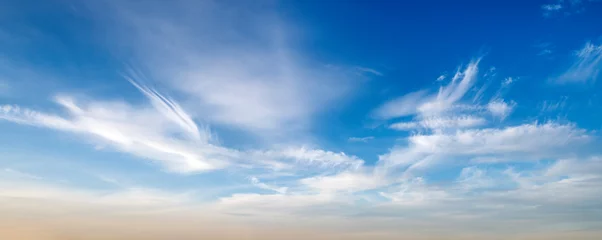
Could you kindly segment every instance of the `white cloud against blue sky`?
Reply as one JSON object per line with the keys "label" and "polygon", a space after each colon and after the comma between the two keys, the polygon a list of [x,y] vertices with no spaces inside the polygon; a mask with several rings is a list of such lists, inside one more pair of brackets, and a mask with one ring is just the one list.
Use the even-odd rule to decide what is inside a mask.
{"label": "white cloud against blue sky", "polygon": [[[0,16],[0,176],[0,220],[7,232],[35,225],[50,229],[47,239],[62,234],[78,236],[150,238],[214,236],[222,239],[256,236],[263,239],[301,238],[390,239],[587,239],[602,232],[602,174],[600,74],[602,59],[601,3],[597,1],[519,1],[439,3],[380,1],[315,2],[259,1],[150,1],[4,1]],[[133,230],[121,222],[129,222],[148,229],[148,236]],[[166,218],[174,224],[165,227],[159,223]],[[87,227],[100,224],[108,231]]]}

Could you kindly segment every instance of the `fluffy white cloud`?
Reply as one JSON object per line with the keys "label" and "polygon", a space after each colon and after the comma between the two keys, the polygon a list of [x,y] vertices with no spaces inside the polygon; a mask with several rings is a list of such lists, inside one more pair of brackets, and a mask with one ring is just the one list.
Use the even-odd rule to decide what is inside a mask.
{"label": "fluffy white cloud", "polygon": [[513,110],[517,103],[513,102],[507,103],[504,101],[500,99],[501,100],[496,100],[489,102],[487,106],[487,110],[494,116],[499,118],[502,120],[506,118]]}

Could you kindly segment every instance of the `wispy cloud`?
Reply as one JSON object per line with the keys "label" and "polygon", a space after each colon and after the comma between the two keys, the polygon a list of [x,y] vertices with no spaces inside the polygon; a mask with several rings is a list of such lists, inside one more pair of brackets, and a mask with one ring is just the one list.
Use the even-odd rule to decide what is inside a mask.
{"label": "wispy cloud", "polygon": [[[483,113],[489,111],[493,117],[503,120],[511,113],[516,104],[515,102],[506,102],[501,98],[503,94],[516,80],[511,77],[506,78],[502,81],[499,89],[488,104],[479,104],[480,99],[482,98],[487,85],[483,85],[474,95],[471,103],[465,100],[479,79],[478,66],[480,58],[469,63],[464,69],[460,68],[447,84],[440,87],[437,94],[428,94],[429,90],[423,90],[417,91],[387,102],[375,110],[373,115],[385,119],[408,116],[414,116],[412,121],[404,121],[391,124],[388,128],[405,131],[425,129],[426,130],[450,130],[466,128],[472,128],[487,125],[490,118]],[[492,67],[491,70],[481,75],[485,78],[492,78],[492,71],[496,70]]]}
{"label": "wispy cloud", "polygon": [[592,82],[597,80],[599,74],[602,67],[602,45],[596,45],[588,41],[580,50],[576,51],[573,62],[569,68],[565,72],[558,76],[553,78],[553,81],[560,83],[579,83]]}
{"label": "wispy cloud", "polygon": [[[69,169],[58,169],[51,160],[36,167],[52,166],[54,171],[32,171],[9,164],[0,169],[0,212],[11,209],[22,216],[27,208],[41,216],[48,211],[62,217],[73,209],[98,210],[111,218],[136,215],[164,220],[167,215],[187,224],[200,216],[229,223],[248,221],[250,228],[260,226],[323,229],[349,233],[390,233],[392,240],[425,229],[449,238],[479,231],[505,239],[507,235],[554,229],[580,230],[590,226],[599,227],[602,177],[598,133],[588,124],[567,121],[534,121],[544,112],[559,111],[565,107],[567,98],[553,101],[525,98],[525,91],[511,96],[508,89],[523,86],[522,78],[505,76],[505,66],[483,66],[492,59],[475,58],[453,72],[424,68],[433,78],[430,83],[392,84],[404,92],[379,104],[369,99],[338,123],[334,132],[312,127],[322,120],[321,111],[341,106],[357,87],[357,78],[384,75],[378,70],[355,65],[345,66],[315,61],[302,45],[305,36],[276,11],[280,6],[271,2],[234,4],[211,1],[139,2],[77,2],[68,7],[94,25],[94,36],[107,34],[107,38],[95,39],[117,59],[122,78],[116,80],[110,96],[96,93],[78,95],[63,89],[52,97],[52,103],[20,101],[0,106],[1,125],[29,127],[26,136],[8,131],[6,141],[26,140],[30,137],[56,139],[55,132],[66,134],[91,145],[89,151],[75,154],[82,163],[93,153],[112,158],[101,166],[121,169],[126,174],[118,175],[77,167],[92,172],[92,184],[71,176],[72,185],[52,180]],[[567,82],[595,81],[599,74],[602,52],[600,46],[589,43],[575,54],[575,62],[558,79]],[[338,129],[355,127],[366,117],[383,124],[383,128],[350,130],[363,135],[341,139]],[[574,4],[564,1],[542,6],[543,11],[560,13]],[[159,165],[138,170],[128,157],[143,159]],[[376,239],[377,235],[363,235],[357,239]],[[319,235],[327,240],[347,237]],[[219,188],[219,193],[208,192],[208,188]],[[357,147],[348,152],[333,149],[346,149]],[[531,87],[538,83],[523,81]],[[36,127],[55,131],[38,131]],[[130,184],[142,181],[148,185]]]}
{"label": "wispy cloud", "polygon": [[564,7],[559,3],[557,4],[550,4],[542,5],[541,7],[543,11],[544,16],[549,16],[554,13],[559,11]]}
{"label": "wispy cloud", "polygon": [[354,192],[378,188],[390,183],[390,180],[386,179],[374,174],[358,171],[351,172],[347,171],[335,175],[311,177],[300,180],[300,183],[308,187],[313,190],[316,190],[321,193],[350,192]]}
{"label": "wispy cloud", "polygon": [[[162,83],[184,99],[183,103],[191,117],[216,125],[254,134],[262,138],[286,137],[294,132],[299,135],[312,124],[314,114],[327,109],[330,104],[339,100],[352,90],[354,85],[352,67],[328,68],[326,63],[307,61],[301,52],[296,50],[295,43],[301,36],[284,20],[274,13],[274,5],[268,3],[262,8],[252,10],[226,5],[219,2],[201,1],[190,7],[185,4],[167,4],[160,2],[140,4],[129,2],[112,2],[107,5],[91,3],[92,14],[98,23],[110,29],[109,33],[116,36],[110,46],[131,46],[139,65],[147,69],[149,77]],[[355,68],[356,70],[378,75],[383,75],[375,70],[367,68]],[[118,48],[112,49],[118,53],[131,50]],[[120,22],[114,25],[112,21]],[[244,37],[238,35],[244,32]]]}
{"label": "wispy cloud", "polygon": [[372,136],[368,136],[366,137],[352,137],[348,138],[348,141],[351,142],[367,142],[374,139],[374,137]]}
{"label": "wispy cloud", "polygon": [[[0,108],[0,118],[17,123],[49,128],[90,136],[89,141],[100,141],[112,146],[116,149],[165,164],[170,170],[183,172],[208,170],[222,167],[228,164],[228,158],[236,154],[236,152],[211,144],[211,134],[207,131],[200,131],[178,104],[166,98],[154,90],[137,84],[135,86],[145,94],[151,102],[153,107],[139,106],[134,106],[121,102],[106,102],[102,101],[85,104],[80,103],[70,97],[62,96],[55,97],[55,102],[67,111],[67,117],[39,112],[14,106],[5,105]],[[180,133],[190,138],[181,139],[172,135]],[[178,128],[173,128],[173,122]]]}
{"label": "wispy cloud", "polygon": [[402,116],[412,115],[417,112],[417,107],[427,101],[425,98],[427,96],[427,92],[424,90],[416,91],[390,101],[382,105],[382,106],[375,110],[374,115],[376,117],[384,119],[389,119]]}
{"label": "wispy cloud", "polygon": [[540,56],[550,56],[553,52],[554,54],[554,46],[552,43],[548,42],[541,42],[534,45],[538,52],[537,55]]}
{"label": "wispy cloud", "polygon": [[408,137],[408,144],[395,147],[388,153],[380,156],[380,163],[386,168],[397,166],[407,167],[411,170],[429,168],[447,157],[462,156],[470,158],[483,157],[494,158],[498,161],[518,161],[532,159],[538,159],[546,157],[561,157],[566,156],[564,151],[588,142],[592,139],[585,130],[577,128],[573,125],[564,125],[551,122],[542,124],[537,123],[501,128],[468,129],[449,133],[419,134]]}
{"label": "wispy cloud", "polygon": [[427,90],[422,90],[410,93],[406,95],[387,102],[374,111],[374,116],[384,119],[388,119],[416,114],[428,116],[442,114],[453,109],[458,101],[464,97],[464,96],[474,84],[477,78],[477,67],[480,60],[475,60],[466,66],[463,71],[458,71],[453,77],[447,85],[441,87],[436,94],[429,94]]}
{"label": "wispy cloud", "polygon": [[384,74],[376,70],[371,68],[361,67],[355,67],[356,70],[361,72],[366,73],[372,74],[378,76],[383,76]]}
{"label": "wispy cloud", "polygon": [[561,100],[553,101],[547,100],[542,102],[540,105],[540,111],[543,112],[552,112],[559,111],[563,109],[567,106],[568,97],[564,96],[559,99]]}
{"label": "wispy cloud", "polygon": [[595,0],[556,0],[551,3],[542,5],[541,4],[541,9],[544,17],[551,17],[559,15],[568,16],[575,14],[579,14],[585,11],[589,4],[598,2]]}
{"label": "wispy cloud", "polygon": [[257,178],[255,177],[251,177],[250,179],[253,185],[259,188],[263,189],[277,192],[281,194],[285,194],[287,190],[287,187],[278,187],[272,186],[262,182]]}
{"label": "wispy cloud", "polygon": [[[356,168],[362,165],[364,161],[356,156],[348,155],[343,152],[335,152],[319,149],[315,149],[301,146],[303,147],[293,147],[277,148],[272,150],[258,151],[252,152],[252,154],[256,159],[271,160],[277,161],[278,165],[282,164],[285,166],[290,164],[304,166],[311,166],[323,168]],[[270,161],[267,164],[274,163]]]}
{"label": "wispy cloud", "polygon": [[429,117],[419,120],[421,121],[405,122],[400,122],[390,125],[390,128],[398,130],[404,130],[421,129],[419,128],[428,129],[447,129],[470,128],[485,125],[487,121],[484,118],[471,116],[455,116],[453,117]]}
{"label": "wispy cloud", "polygon": [[0,173],[0,177],[17,178],[22,178],[38,180],[42,179],[41,177],[28,173],[27,173],[10,168],[4,168]]}

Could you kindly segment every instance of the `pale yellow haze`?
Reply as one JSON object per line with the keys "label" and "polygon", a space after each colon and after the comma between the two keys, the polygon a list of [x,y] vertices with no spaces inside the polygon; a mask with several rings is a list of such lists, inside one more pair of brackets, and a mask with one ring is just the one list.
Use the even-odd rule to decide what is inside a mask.
{"label": "pale yellow haze", "polygon": [[360,219],[349,225],[332,223],[323,226],[319,223],[313,223],[308,219],[296,221],[288,218],[285,223],[276,223],[268,221],[264,223],[253,223],[253,221],[245,221],[243,217],[216,217],[199,210],[185,210],[129,212],[101,211],[93,208],[87,209],[76,209],[64,203],[58,204],[52,208],[43,207],[31,209],[31,204],[26,210],[13,203],[3,205],[0,209],[0,240],[69,240],[90,239],[94,240],[117,239],[259,239],[263,240],[298,239],[412,239],[485,239],[564,240],[568,239],[585,240],[601,239],[602,232],[579,231],[526,233],[508,233],[464,232],[451,230],[445,231],[431,231],[427,228],[421,229],[406,229],[399,225],[399,231],[364,231],[357,227],[362,224]]}

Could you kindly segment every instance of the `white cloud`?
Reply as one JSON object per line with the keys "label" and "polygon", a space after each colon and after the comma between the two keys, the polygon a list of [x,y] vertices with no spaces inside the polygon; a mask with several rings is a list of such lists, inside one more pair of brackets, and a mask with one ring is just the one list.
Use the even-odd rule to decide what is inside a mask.
{"label": "white cloud", "polygon": [[545,174],[548,176],[559,176],[582,177],[587,176],[598,175],[602,170],[602,157],[598,156],[594,156],[584,160],[580,159],[562,159],[557,161],[551,166],[547,169]]}
{"label": "white cloud", "polygon": [[542,5],[541,9],[542,8],[545,12],[553,12],[561,10],[563,8],[561,4],[545,4],[547,5]]}
{"label": "white cloud", "polygon": [[197,140],[201,140],[201,136],[198,128],[196,124],[192,119],[191,116],[180,107],[178,103],[171,99],[158,93],[156,90],[152,89],[138,83],[132,78],[126,76],[126,79],[148,98],[155,109],[157,109],[161,114],[165,116],[174,123],[178,125],[194,139]]}
{"label": "white cloud", "polygon": [[[314,62],[304,56],[303,52],[296,50],[295,46],[303,37],[297,29],[277,15],[273,4],[251,4],[244,8],[219,2],[205,1],[186,4],[169,4],[159,1],[148,3],[112,2],[107,5],[92,3],[93,15],[97,23],[110,29],[110,34],[118,36],[110,39],[109,46],[128,46],[124,49],[117,47],[112,50],[119,54],[133,52],[138,65],[148,70],[150,78],[163,83],[187,101],[181,101],[193,116],[212,124],[249,132],[265,139],[276,137],[288,137],[294,133],[299,135],[312,123],[314,114],[327,109],[333,103],[344,97],[358,82],[350,81],[358,77],[350,71],[326,67],[327,63]],[[356,69],[378,75],[377,71],[366,68]]]}
{"label": "white cloud", "polygon": [[[377,163],[367,163],[355,155],[283,143],[278,148],[234,150],[219,145],[207,127],[197,125],[197,121],[250,132],[264,137],[274,134],[297,138],[312,121],[312,116],[343,97],[353,84],[345,81],[345,72],[311,62],[294,49],[289,27],[276,16],[223,5],[218,2],[199,2],[192,6],[154,2],[139,4],[114,2],[116,9],[99,9],[100,19],[115,18],[119,24],[105,24],[131,30],[131,34],[123,34],[116,45],[125,44],[149,71],[150,80],[134,70],[126,78],[148,99],[148,103],[136,105],[120,101],[87,101],[62,95],[54,99],[63,112],[37,111],[11,105],[0,105],[0,119],[73,133],[95,146],[108,146],[97,150],[113,149],[158,162],[171,171],[192,172],[227,168],[229,174],[243,173],[253,189],[246,193],[234,193],[202,208],[208,212],[215,210],[235,216],[258,217],[286,216],[276,220],[289,219],[294,215],[317,221],[325,217],[342,217],[370,229],[375,218],[385,216],[389,224],[411,226],[426,222],[425,226],[459,226],[503,228],[510,226],[530,227],[547,223],[581,223],[582,209],[599,210],[601,171],[600,158],[555,160],[582,154],[576,149],[591,140],[591,133],[574,125],[551,122],[516,125],[497,125],[502,121],[488,121],[492,118],[506,119],[512,112],[516,102],[502,100],[500,90],[490,103],[479,103],[487,87],[477,87],[479,60],[475,60],[448,78],[442,75],[435,84],[443,84],[437,91],[419,90],[385,103],[372,113],[382,121],[411,115],[411,120],[390,124],[390,128],[400,130],[424,130],[399,139],[387,154],[380,155]],[[122,182],[104,176],[99,179],[118,189],[106,190],[83,189],[24,183],[42,178],[8,168],[0,174],[14,176],[24,182],[0,182],[0,197],[3,203],[21,199],[63,202],[135,209],[142,207],[175,207],[190,210],[187,206],[198,204],[189,192],[173,193],[158,189],[123,186]],[[510,164],[533,159],[535,169],[501,170],[492,164],[483,164],[485,159]],[[438,170],[436,165],[447,163],[462,171],[458,173],[450,170],[439,176],[424,174],[418,170]],[[167,85],[178,101],[146,85],[151,79]],[[381,76],[377,70],[359,67],[352,70]],[[367,142],[375,137],[350,137],[349,142]],[[504,78],[501,83],[502,89],[511,85],[516,78]],[[595,48],[578,54],[583,58],[590,58]],[[483,77],[493,78],[497,72],[492,67]],[[470,104],[463,103],[476,88],[477,92]],[[191,176],[178,182],[196,182]],[[257,194],[258,189],[269,190],[270,194]],[[543,159],[555,162],[548,167]],[[594,58],[585,65],[600,61]],[[188,216],[199,217],[196,211]],[[483,165],[465,166],[477,162]]]}
{"label": "white cloud", "polygon": [[487,122],[484,118],[472,116],[459,116],[455,117],[427,117],[418,121],[408,122],[401,122],[390,125],[390,128],[397,130],[408,130],[424,128],[425,129],[449,129],[466,128],[470,128],[484,125]]}
{"label": "white cloud", "polygon": [[559,83],[580,82],[580,83],[596,81],[602,67],[602,45],[597,45],[587,42],[584,47],[576,52],[574,61],[570,67],[562,74],[552,79],[556,82]]}
{"label": "white cloud", "polygon": [[[55,102],[64,108],[68,112],[68,117],[38,112],[32,110],[6,105],[1,107],[0,118],[17,123],[50,128],[85,135],[92,141],[99,141],[111,145],[117,150],[126,152],[162,163],[172,171],[187,172],[209,170],[223,167],[229,163],[229,159],[238,154],[228,149],[222,148],[211,143],[211,135],[207,130],[199,131],[195,124],[179,105],[151,89],[138,85],[136,86],[152,101],[153,109],[145,106],[134,106],[121,102],[91,102],[87,104],[81,104],[69,97],[59,96],[55,98]],[[178,133],[183,135],[178,137]]]}
{"label": "white cloud", "polygon": [[534,123],[497,129],[493,128],[480,129],[476,130],[466,130],[458,131],[454,134],[450,134],[416,135],[409,138],[412,145],[421,151],[430,152],[456,153],[465,154],[485,154],[518,152],[533,153],[544,153],[548,151],[589,140],[587,132],[572,125],[563,125],[551,122],[541,124]]}
{"label": "white cloud", "polygon": [[499,100],[495,100],[488,103],[487,108],[487,109],[493,116],[497,117],[502,120],[506,118],[506,117],[510,115],[516,105],[516,103],[514,102],[506,103],[504,100],[500,99]]}
{"label": "white cloud", "polygon": [[356,156],[348,155],[342,152],[338,153],[319,149],[314,149],[303,147],[288,147],[274,150],[258,151],[253,152],[254,159],[273,160],[286,166],[292,163],[302,166],[312,166],[324,168],[348,168],[355,169],[363,165],[363,161]]}
{"label": "white cloud", "polygon": [[347,172],[342,172],[335,175],[325,176],[320,176],[301,179],[300,183],[312,189],[317,190],[321,193],[348,192],[354,192],[372,189],[384,186],[390,183],[390,180],[385,179],[381,176],[362,172],[355,172],[345,171]]}
{"label": "white cloud", "polygon": [[488,177],[486,171],[475,166],[470,166],[472,167],[467,167],[463,168],[456,182],[461,188],[466,191],[470,191],[479,189],[488,188],[495,186],[494,180]]}
{"label": "white cloud", "polygon": [[433,163],[443,159],[451,159],[459,155],[491,158],[496,156],[498,161],[522,161],[528,159],[543,157],[554,157],[563,156],[565,151],[590,140],[591,138],[586,131],[569,124],[564,125],[551,122],[541,124],[536,123],[500,128],[492,128],[461,130],[449,133],[439,132],[431,134],[419,134],[408,137],[406,146],[401,145],[392,148],[390,152],[379,157],[383,167],[388,168],[395,166],[411,166],[410,169],[431,167]]}
{"label": "white cloud", "polygon": [[508,86],[512,84],[518,80],[512,77],[508,77],[504,79],[502,83],[502,86]]}
{"label": "white cloud", "polygon": [[574,14],[578,14],[584,12],[586,9],[586,3],[599,1],[597,0],[558,0],[554,2],[556,3],[542,5],[541,8],[543,12],[543,17],[550,17],[556,15],[562,14],[568,16]]}
{"label": "white cloud", "polygon": [[166,98],[154,90],[138,85],[137,86],[151,101],[152,109],[145,106],[134,106],[121,102],[91,102],[87,104],[80,104],[68,97],[57,97],[56,102],[68,111],[68,117],[43,113],[8,105],[0,107],[0,118],[18,123],[76,133],[85,137],[96,147],[98,142],[111,146],[118,150],[161,163],[172,171],[185,173],[212,170],[232,166],[296,171],[300,168],[318,169],[337,168],[356,168],[364,164],[361,159],[341,153],[303,147],[287,147],[270,150],[256,150],[240,151],[219,146],[212,142],[211,133],[205,128],[199,128],[184,110],[175,102]]}
{"label": "white cloud", "polygon": [[474,84],[477,79],[478,68],[477,67],[481,59],[477,59],[468,64],[463,71],[459,71],[455,74],[447,85],[440,88],[437,94],[429,95],[427,90],[422,90],[410,93],[387,102],[380,106],[373,112],[373,116],[382,119],[389,119],[417,114],[424,116],[433,116],[440,115],[457,108],[456,103],[461,100]]}
{"label": "white cloud", "polygon": [[450,197],[447,192],[430,187],[426,184],[422,178],[415,178],[400,184],[401,185],[396,186],[397,189],[393,192],[380,192],[380,195],[391,200],[392,202],[396,204],[413,206],[420,205],[428,205],[432,204],[432,201],[439,201]]}
{"label": "white cloud", "polygon": [[427,92],[425,90],[421,90],[407,94],[403,96],[390,101],[382,105],[382,106],[375,110],[374,115],[376,117],[384,119],[388,119],[398,117],[412,115],[417,112],[417,107],[427,101],[426,96]]}
{"label": "white cloud", "polygon": [[281,194],[286,194],[288,188],[286,187],[277,187],[266,184],[262,182],[257,178],[255,177],[251,177],[251,181],[253,185],[259,188],[263,189],[277,192]]}
{"label": "white cloud", "polygon": [[450,110],[454,104],[460,101],[477,80],[478,66],[480,59],[477,60],[470,62],[462,72],[458,71],[453,77],[448,85],[440,88],[436,96],[431,100],[418,107],[419,112],[426,115],[431,114],[438,114]]}

